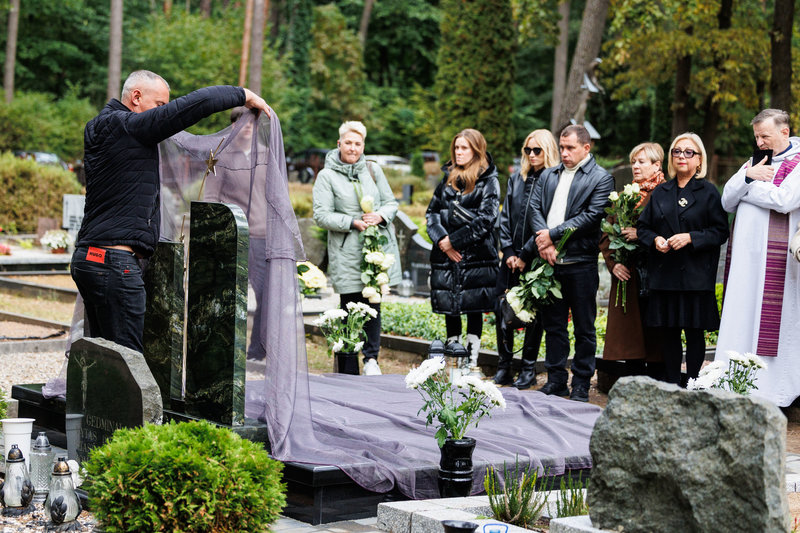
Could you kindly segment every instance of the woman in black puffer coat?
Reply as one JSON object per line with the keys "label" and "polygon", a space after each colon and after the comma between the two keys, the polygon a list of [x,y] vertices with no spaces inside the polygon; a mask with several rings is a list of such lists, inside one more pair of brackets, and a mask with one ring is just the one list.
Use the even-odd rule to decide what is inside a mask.
{"label": "woman in black puffer coat", "polygon": [[486,142],[479,130],[465,129],[457,134],[451,143],[450,152],[451,160],[443,167],[444,177],[436,189],[426,212],[427,232],[434,244],[431,253],[431,303],[433,312],[445,315],[448,343],[461,342],[461,314],[467,314],[467,335],[465,344],[469,352],[471,373],[478,374],[477,362],[482,326],[482,313],[495,311],[495,289],[498,272],[498,255],[494,229],[498,215],[500,191],[496,168],[486,150]]}

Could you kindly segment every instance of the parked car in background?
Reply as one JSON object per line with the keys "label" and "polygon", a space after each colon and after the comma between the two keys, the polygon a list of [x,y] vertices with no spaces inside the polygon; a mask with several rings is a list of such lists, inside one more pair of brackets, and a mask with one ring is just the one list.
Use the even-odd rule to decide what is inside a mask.
{"label": "parked car in background", "polygon": [[310,183],[314,181],[319,171],[324,167],[325,161],[325,157],[329,150],[325,148],[310,148],[286,157],[288,180],[304,183]]}
{"label": "parked car in background", "polygon": [[396,171],[402,174],[411,174],[411,167],[408,159],[400,156],[388,155],[365,155],[366,160],[377,163],[382,169],[388,169]]}
{"label": "parked car in background", "polygon": [[56,154],[48,152],[15,150],[13,154],[17,157],[24,159],[30,159],[35,161],[40,164],[45,165],[58,166],[65,170],[73,170],[72,165],[65,162]]}

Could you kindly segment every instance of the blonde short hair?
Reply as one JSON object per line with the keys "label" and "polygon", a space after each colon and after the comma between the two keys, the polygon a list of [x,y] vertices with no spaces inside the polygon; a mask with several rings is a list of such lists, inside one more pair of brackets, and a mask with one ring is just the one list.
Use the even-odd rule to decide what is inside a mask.
{"label": "blonde short hair", "polygon": [[668,173],[671,178],[675,178],[677,171],[673,164],[672,150],[680,140],[687,139],[691,141],[699,151],[701,159],[700,167],[695,176],[697,178],[704,178],[707,173],[707,155],[702,140],[697,134],[691,132],[687,132],[677,136],[672,142],[669,149],[668,169]]}
{"label": "blonde short hair", "polygon": [[560,158],[558,147],[555,138],[549,130],[545,129],[537,129],[528,134],[524,141],[520,151],[521,155],[520,164],[520,176],[526,177],[531,168],[528,156],[524,154],[524,149],[528,144],[531,138],[535,139],[538,145],[542,148],[544,156],[544,168],[548,168],[559,164]]}
{"label": "blonde short hair", "polygon": [[644,142],[646,143],[641,143],[632,149],[629,155],[629,162],[632,164],[636,155],[640,152],[644,152],[645,157],[652,163],[659,162],[664,163],[664,152],[660,144],[651,142]]}
{"label": "blonde short hair", "polygon": [[359,121],[346,121],[341,125],[339,129],[339,133],[340,139],[347,133],[352,131],[358,134],[362,137],[362,140],[365,140],[367,135],[367,130],[363,123]]}

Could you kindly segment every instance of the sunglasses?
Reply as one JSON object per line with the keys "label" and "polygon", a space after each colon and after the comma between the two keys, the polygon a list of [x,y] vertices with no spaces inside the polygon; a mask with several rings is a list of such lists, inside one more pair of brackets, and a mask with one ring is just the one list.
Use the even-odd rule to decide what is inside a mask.
{"label": "sunglasses", "polygon": [[531,152],[533,152],[533,154],[538,156],[543,152],[542,148],[538,147],[531,148],[529,147],[524,147],[523,150],[525,154],[525,155],[530,156]]}
{"label": "sunglasses", "polygon": [[688,160],[696,155],[699,155],[699,152],[689,149],[682,150],[678,148],[673,148],[671,152],[673,157],[678,157],[684,155]]}

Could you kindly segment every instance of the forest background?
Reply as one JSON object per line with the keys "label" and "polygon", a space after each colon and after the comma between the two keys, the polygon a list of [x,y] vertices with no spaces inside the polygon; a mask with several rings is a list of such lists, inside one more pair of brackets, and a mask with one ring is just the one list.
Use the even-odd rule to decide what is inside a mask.
{"label": "forest background", "polygon": [[[528,132],[537,128],[560,129],[572,117],[582,115],[582,76],[595,56],[603,60],[593,73],[604,91],[592,94],[585,106],[585,116],[601,134],[595,150],[606,164],[624,161],[633,145],[651,140],[668,147],[673,136],[689,129],[701,135],[712,158],[712,180],[723,181],[730,166],[740,164],[754,146],[749,120],[764,106],[790,110],[794,132],[800,123],[797,111],[800,35],[794,21],[794,0],[372,0],[340,0],[330,3],[299,0],[0,0],[0,51],[3,55],[5,97],[0,104],[0,151],[18,149],[52,151],[69,160],[82,158],[83,125],[120,89],[120,78],[139,68],[156,71],[169,81],[173,98],[210,84],[243,84],[260,92],[281,118],[288,153],[315,147],[334,147],[342,120],[363,120],[368,129],[367,152],[406,155],[425,148],[441,152],[445,161],[448,142],[458,130],[472,126],[483,132],[503,175]],[[216,131],[227,125],[227,114],[218,114],[192,129],[197,133]]]}

